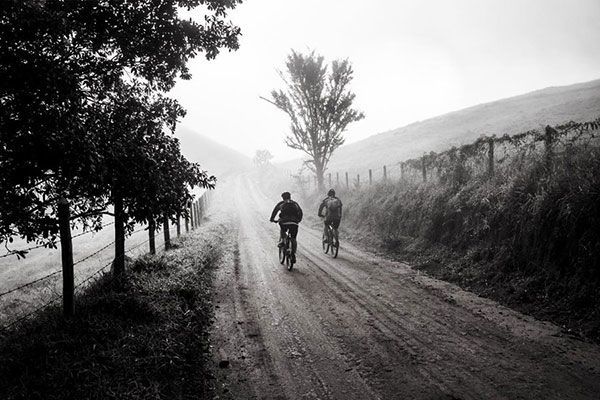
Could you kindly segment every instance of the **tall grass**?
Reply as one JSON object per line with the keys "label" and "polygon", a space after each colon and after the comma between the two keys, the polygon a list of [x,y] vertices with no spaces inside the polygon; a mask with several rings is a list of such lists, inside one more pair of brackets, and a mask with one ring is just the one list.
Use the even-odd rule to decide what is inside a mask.
{"label": "tall grass", "polygon": [[437,275],[477,289],[487,294],[569,325],[576,325],[596,339],[600,338],[600,220],[600,158],[596,147],[583,147],[574,152],[555,154],[550,164],[543,156],[532,158],[518,168],[508,167],[498,170],[494,177],[473,176],[464,182],[422,183],[397,182],[377,185],[366,189],[342,193],[345,206],[345,221],[358,231],[376,238],[379,243],[390,250],[406,255],[424,254],[441,262],[440,253],[450,257],[435,268]]}
{"label": "tall grass", "polygon": [[226,233],[225,227],[217,225],[183,237],[179,246],[161,255],[140,257],[132,263],[123,279],[113,279],[110,275],[106,275],[88,287],[77,299],[76,315],[67,319],[61,317],[58,309],[50,309],[17,329],[0,337],[0,399],[176,399],[209,398],[213,396],[213,374],[210,363],[210,345],[208,333],[212,318],[212,288],[213,272],[219,262],[222,249],[217,239]]}

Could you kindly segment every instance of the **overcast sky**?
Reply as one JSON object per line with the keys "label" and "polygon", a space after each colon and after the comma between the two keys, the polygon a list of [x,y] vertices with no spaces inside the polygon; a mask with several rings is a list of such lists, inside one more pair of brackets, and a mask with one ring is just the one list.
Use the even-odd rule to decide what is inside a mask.
{"label": "overcast sky", "polygon": [[230,19],[241,27],[240,50],[221,54],[215,60],[207,61],[201,56],[190,62],[192,80],[179,82],[171,93],[188,111],[181,124],[252,157],[256,149],[269,149],[277,161],[299,157],[302,153],[287,148],[282,141],[290,126],[284,113],[259,98],[283,86],[276,70],[284,68],[284,61],[292,48],[304,52],[314,49],[328,60],[347,57],[352,63],[355,73],[352,89],[357,95],[355,105],[367,115],[365,119],[350,126],[346,133],[347,143],[450,111],[551,86],[566,85],[600,78],[600,0],[361,0],[313,0],[293,1],[271,0],[247,0],[230,14]]}

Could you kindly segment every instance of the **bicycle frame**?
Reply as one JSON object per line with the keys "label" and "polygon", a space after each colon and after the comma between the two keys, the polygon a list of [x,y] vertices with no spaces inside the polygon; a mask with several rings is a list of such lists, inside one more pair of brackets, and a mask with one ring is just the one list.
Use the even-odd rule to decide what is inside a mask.
{"label": "bicycle frame", "polygon": [[323,238],[323,249],[326,254],[331,250],[331,255],[336,259],[338,254],[339,248],[339,238],[337,241],[337,246],[334,242],[334,229],[331,224],[327,224],[326,227],[327,234],[324,233]]}

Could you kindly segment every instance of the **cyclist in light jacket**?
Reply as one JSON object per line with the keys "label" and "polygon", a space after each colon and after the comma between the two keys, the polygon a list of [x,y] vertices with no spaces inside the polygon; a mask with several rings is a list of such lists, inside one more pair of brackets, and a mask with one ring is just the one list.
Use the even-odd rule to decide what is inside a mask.
{"label": "cyclist in light jacket", "polygon": [[[335,243],[337,247],[339,244],[338,230],[342,216],[342,203],[340,199],[335,196],[335,189],[330,189],[327,194],[327,196],[321,203],[318,210],[318,216],[324,219],[324,233],[327,238],[327,229],[328,225],[332,225]],[[324,210],[326,214],[323,214]]]}

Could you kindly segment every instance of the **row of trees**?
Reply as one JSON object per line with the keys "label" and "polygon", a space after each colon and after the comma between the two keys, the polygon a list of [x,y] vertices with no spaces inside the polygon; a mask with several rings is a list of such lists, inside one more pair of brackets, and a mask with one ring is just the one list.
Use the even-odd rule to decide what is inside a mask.
{"label": "row of trees", "polygon": [[[226,21],[228,11],[238,4],[240,0],[128,0],[124,1],[6,0],[0,11],[0,119],[0,242],[9,250],[14,237],[54,247],[59,234],[58,206],[68,201],[71,226],[97,230],[102,228],[102,215],[114,214],[117,255],[124,245],[124,232],[136,223],[147,223],[153,228],[157,221],[185,214],[193,186],[212,188],[216,179],[182,156],[178,141],[172,134],[184,111],[178,103],[163,94],[175,85],[176,77],[190,79],[187,60],[201,52],[210,60],[222,49],[235,50],[238,46],[239,28]],[[203,5],[206,14],[203,23],[180,19],[178,12],[180,8],[190,9]],[[117,257],[114,270],[121,271],[124,259]]]}

